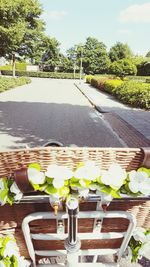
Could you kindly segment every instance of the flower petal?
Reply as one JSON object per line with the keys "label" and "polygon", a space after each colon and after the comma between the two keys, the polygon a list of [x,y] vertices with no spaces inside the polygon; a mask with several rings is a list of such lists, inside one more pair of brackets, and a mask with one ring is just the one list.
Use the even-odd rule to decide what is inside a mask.
{"label": "flower petal", "polygon": [[52,183],[55,188],[58,189],[59,189],[64,186],[64,180],[62,179],[54,179]]}

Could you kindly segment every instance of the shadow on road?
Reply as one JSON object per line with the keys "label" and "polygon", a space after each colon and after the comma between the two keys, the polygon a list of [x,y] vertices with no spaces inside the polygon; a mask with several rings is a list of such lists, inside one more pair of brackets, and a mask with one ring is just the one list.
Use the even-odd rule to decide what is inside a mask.
{"label": "shadow on road", "polygon": [[[6,102],[0,102],[0,132],[2,136],[6,135],[5,142],[6,144],[2,144],[8,149],[12,149],[17,148],[23,145],[28,144],[30,147],[43,145],[46,141],[50,138],[57,140],[65,144],[63,145],[75,144],[79,146],[91,146],[109,147],[107,146],[116,147],[121,147],[122,145],[115,134],[113,133],[101,118],[91,107],[85,106],[66,104],[27,102],[17,102],[10,101]],[[7,144],[7,138],[15,137],[13,144]],[[2,139],[0,142],[0,148],[2,143]]]}

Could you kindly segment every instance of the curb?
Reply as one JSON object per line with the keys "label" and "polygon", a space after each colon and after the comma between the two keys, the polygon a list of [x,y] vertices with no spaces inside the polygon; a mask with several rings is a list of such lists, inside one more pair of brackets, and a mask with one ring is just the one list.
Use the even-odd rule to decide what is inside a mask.
{"label": "curb", "polygon": [[150,142],[143,134],[138,131],[130,124],[123,119],[117,114],[114,112],[105,111],[99,106],[95,104],[92,98],[82,91],[81,86],[75,83],[74,84],[79,90],[88,100],[91,104],[99,113],[103,113],[104,115],[104,120],[107,121],[114,132],[126,143],[128,147],[133,147],[137,148],[138,147],[150,147]]}

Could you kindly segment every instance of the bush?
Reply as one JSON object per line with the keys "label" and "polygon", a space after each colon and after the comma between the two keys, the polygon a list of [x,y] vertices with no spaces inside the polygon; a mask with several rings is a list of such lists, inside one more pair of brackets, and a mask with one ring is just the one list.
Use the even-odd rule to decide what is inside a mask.
{"label": "bush", "polygon": [[125,82],[120,85],[117,90],[117,95],[118,99],[125,103],[130,104],[135,107],[150,109],[150,86],[149,84],[132,81],[128,81],[130,82]]}
{"label": "bush", "polygon": [[135,107],[140,108],[150,109],[150,84],[148,83],[141,82],[135,81],[124,81],[117,79],[112,79],[95,77],[91,79],[91,85],[103,91],[105,91],[113,95],[114,95],[125,104],[129,104]]}
{"label": "bush", "polygon": [[127,75],[136,75],[137,73],[137,69],[135,65],[136,64],[133,64],[130,60],[126,59],[121,59],[123,60],[119,60],[114,62],[110,65],[109,72],[113,74],[117,75],[121,77],[123,77]]}
{"label": "bush", "polygon": [[16,62],[15,66],[16,68],[16,70],[21,71],[26,71],[27,65],[28,64],[24,63]]}
{"label": "bush", "polygon": [[[16,76],[23,77],[23,76],[30,77],[47,78],[65,79],[74,79],[74,74],[72,73],[66,73],[50,72],[42,72],[26,71],[16,71]],[[12,71],[1,70],[3,71],[0,72],[4,75],[7,75],[12,76]],[[76,79],[79,79],[80,75],[78,74],[76,74]]]}
{"label": "bush", "polygon": [[137,66],[137,75],[146,76],[150,76],[150,62],[144,62],[138,65]]}
{"label": "bush", "polygon": [[115,80],[109,80],[105,81],[104,85],[105,89],[105,91],[114,95],[116,95],[117,90],[118,92],[118,87],[123,84],[123,81],[118,79],[113,79]]}
{"label": "bush", "polygon": [[31,81],[30,79],[25,77],[17,78],[12,78],[0,77],[0,92],[3,92],[9,89],[14,88],[18,86],[19,86],[30,83]]}
{"label": "bush", "polygon": [[104,90],[104,86],[105,82],[109,79],[107,77],[103,77],[99,78],[100,77],[95,77],[91,79],[91,85],[99,89],[100,90]]}
{"label": "bush", "polygon": [[[16,62],[15,65],[16,71],[26,71],[26,68],[27,64],[25,63]],[[12,71],[12,65],[6,65],[4,66],[0,66],[0,70],[2,71],[9,70],[7,71]]]}
{"label": "bush", "polygon": [[6,70],[11,71],[12,71],[12,65],[6,65],[4,66],[0,66],[0,70],[2,71],[6,71],[4,70],[8,71]]}
{"label": "bush", "polygon": [[86,77],[85,75],[86,83],[90,83],[89,84],[91,83],[91,79],[94,78],[94,75],[86,75]]}

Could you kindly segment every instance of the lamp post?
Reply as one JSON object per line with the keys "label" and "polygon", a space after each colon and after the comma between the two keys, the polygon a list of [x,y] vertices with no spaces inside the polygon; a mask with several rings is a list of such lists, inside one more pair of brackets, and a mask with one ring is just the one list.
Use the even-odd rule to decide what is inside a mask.
{"label": "lamp post", "polygon": [[80,63],[80,84],[82,79],[82,75],[83,65],[82,67],[83,63],[83,46],[80,46],[81,50]]}

